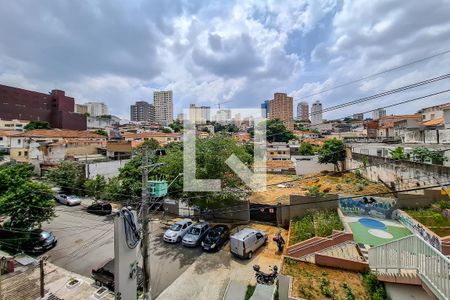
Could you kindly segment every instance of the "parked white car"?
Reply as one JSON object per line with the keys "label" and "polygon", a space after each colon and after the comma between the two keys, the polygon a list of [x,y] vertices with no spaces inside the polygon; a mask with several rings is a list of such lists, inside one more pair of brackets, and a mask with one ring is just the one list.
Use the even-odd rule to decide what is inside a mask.
{"label": "parked white car", "polygon": [[184,219],[182,220],[177,222],[170,227],[165,233],[163,237],[163,240],[170,243],[177,243],[181,241],[184,236],[193,225],[193,221],[190,219]]}
{"label": "parked white car", "polygon": [[81,199],[76,196],[67,196],[67,195],[62,193],[58,193],[56,196],[56,199],[59,203],[70,206],[79,205],[81,204]]}

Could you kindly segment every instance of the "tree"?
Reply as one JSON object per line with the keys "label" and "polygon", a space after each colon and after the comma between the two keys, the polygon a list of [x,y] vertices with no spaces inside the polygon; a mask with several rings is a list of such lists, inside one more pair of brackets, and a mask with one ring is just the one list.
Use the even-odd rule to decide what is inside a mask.
{"label": "tree", "polygon": [[0,167],[0,215],[6,215],[10,217],[9,226],[20,229],[29,229],[41,225],[41,223],[50,219],[54,216],[54,200],[50,187],[42,183],[36,182],[31,179],[33,172],[33,166],[25,164],[5,164]]}
{"label": "tree", "polygon": [[339,168],[340,163],[344,161],[346,156],[345,147],[344,143],[340,140],[333,138],[333,139],[325,141],[319,151],[319,162],[324,164],[325,163],[330,163],[334,164],[337,171],[341,169]]}
{"label": "tree", "polygon": [[105,193],[106,184],[107,184],[105,177],[101,175],[97,175],[94,179],[87,179],[84,183],[84,187],[86,194],[97,199],[102,199]]}
{"label": "tree", "polygon": [[416,147],[412,152],[412,159],[418,162],[425,162],[428,160],[430,160],[432,164],[442,165],[444,162],[448,160],[449,159],[445,156],[443,151],[433,151],[425,147]]}
{"label": "tree", "polygon": [[171,127],[173,131],[177,133],[181,131],[182,131],[183,127],[183,123],[181,122],[182,121],[176,120],[170,124],[169,125],[170,129]]}
{"label": "tree", "polygon": [[81,195],[83,194],[85,178],[84,165],[77,162],[71,161],[61,161],[61,163],[55,168],[50,171],[47,175],[47,179],[59,186],[64,192],[71,193]]}
{"label": "tree", "polygon": [[390,155],[393,160],[403,160],[407,158],[406,154],[404,152],[404,148],[400,146],[392,150],[391,148],[389,151]]}
{"label": "tree", "polygon": [[266,133],[267,141],[270,142],[287,142],[291,140],[295,139],[295,135],[289,130],[285,127],[285,125],[281,121],[277,119],[272,119],[274,120],[268,120],[266,124]]}
{"label": "tree", "polygon": [[24,128],[26,131],[38,129],[51,129],[51,127],[49,123],[45,121],[31,121],[31,122],[24,126]]}
{"label": "tree", "polygon": [[163,133],[172,133],[172,130],[170,128],[164,127],[161,129]]}
{"label": "tree", "polygon": [[102,135],[108,137],[108,133],[104,130],[102,129],[98,129],[94,132],[97,134]]}
{"label": "tree", "polygon": [[305,142],[303,142],[300,144],[299,151],[300,155],[306,155],[304,156],[313,155],[315,154],[315,150],[313,145],[309,143]]}

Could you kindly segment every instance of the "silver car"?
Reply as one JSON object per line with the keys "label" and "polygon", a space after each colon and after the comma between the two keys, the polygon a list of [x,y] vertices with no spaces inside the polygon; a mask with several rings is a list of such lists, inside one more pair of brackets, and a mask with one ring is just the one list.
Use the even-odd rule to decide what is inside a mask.
{"label": "silver car", "polygon": [[65,194],[59,193],[56,195],[56,199],[59,203],[70,206],[79,205],[81,204],[81,199],[76,196],[68,196]]}
{"label": "silver car", "polygon": [[202,222],[203,223],[198,223],[192,226],[185,235],[182,240],[182,242],[183,246],[190,247],[194,247],[198,246],[206,234],[210,227],[209,227],[208,223]]}

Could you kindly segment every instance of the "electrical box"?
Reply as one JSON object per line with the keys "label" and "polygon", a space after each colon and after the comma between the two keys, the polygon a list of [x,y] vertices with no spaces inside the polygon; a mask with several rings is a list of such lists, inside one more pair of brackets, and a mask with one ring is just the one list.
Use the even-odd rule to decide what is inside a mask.
{"label": "electrical box", "polygon": [[154,180],[156,181],[149,181],[149,192],[150,196],[155,197],[163,197],[167,195],[168,189],[168,182],[166,181],[158,181]]}

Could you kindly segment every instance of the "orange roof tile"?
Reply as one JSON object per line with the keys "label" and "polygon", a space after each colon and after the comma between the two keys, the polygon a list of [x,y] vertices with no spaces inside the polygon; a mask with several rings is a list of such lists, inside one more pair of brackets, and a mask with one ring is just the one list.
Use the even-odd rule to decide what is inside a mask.
{"label": "orange roof tile", "polygon": [[145,132],[141,133],[127,133],[123,134],[123,137],[126,138],[145,138],[164,137],[181,137],[181,134],[177,133],[172,133],[154,132]]}
{"label": "orange roof tile", "polygon": [[55,138],[101,138],[106,139],[106,137],[98,134],[87,131],[68,130],[54,129],[35,129],[37,130],[32,130],[20,133],[14,136],[21,137],[34,137]]}
{"label": "orange roof tile", "polygon": [[21,133],[22,132],[14,131],[0,131],[0,136],[14,136]]}
{"label": "orange roof tile", "polygon": [[444,118],[437,118],[435,119],[423,122],[422,123],[423,126],[435,126],[444,125]]}

